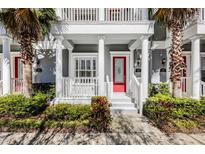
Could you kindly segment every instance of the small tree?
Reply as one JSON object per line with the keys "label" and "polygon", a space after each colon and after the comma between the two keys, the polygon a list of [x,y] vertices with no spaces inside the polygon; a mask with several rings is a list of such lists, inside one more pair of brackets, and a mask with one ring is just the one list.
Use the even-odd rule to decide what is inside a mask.
{"label": "small tree", "polygon": [[30,97],[32,93],[32,69],[33,55],[34,57],[32,44],[37,42],[43,40],[46,35],[49,34],[51,26],[51,22],[55,21],[56,17],[55,10],[50,8],[37,9],[27,8],[12,8],[8,9],[1,9],[0,14],[0,20],[3,24],[5,27],[7,31],[13,38],[17,40],[20,45],[20,49],[21,59],[23,63],[23,83],[24,81],[23,88],[25,96]]}

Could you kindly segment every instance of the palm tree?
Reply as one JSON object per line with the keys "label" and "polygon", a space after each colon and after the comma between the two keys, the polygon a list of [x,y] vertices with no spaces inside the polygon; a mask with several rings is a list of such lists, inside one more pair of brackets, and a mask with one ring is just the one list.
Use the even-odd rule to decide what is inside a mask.
{"label": "palm tree", "polygon": [[174,97],[179,96],[178,89],[181,79],[182,75],[182,71],[185,69],[186,65],[183,58],[182,53],[182,36],[183,38],[182,32],[188,21],[192,19],[198,14],[199,10],[195,8],[160,8],[162,9],[158,9],[154,15],[155,20],[161,24],[165,26],[171,31],[172,41],[171,47],[170,52],[169,50],[171,60],[170,62],[170,66],[171,72],[170,79],[172,83],[172,94]]}
{"label": "palm tree", "polygon": [[32,44],[42,40],[49,34],[51,26],[51,23],[56,20],[56,17],[55,10],[50,8],[37,9],[27,8],[11,8],[7,9],[1,9],[0,14],[0,20],[3,24],[9,35],[10,34],[20,45],[20,49],[21,59],[23,63],[23,71],[24,69],[23,78],[23,88],[25,96],[30,97],[32,93],[32,64],[34,55],[33,50]]}

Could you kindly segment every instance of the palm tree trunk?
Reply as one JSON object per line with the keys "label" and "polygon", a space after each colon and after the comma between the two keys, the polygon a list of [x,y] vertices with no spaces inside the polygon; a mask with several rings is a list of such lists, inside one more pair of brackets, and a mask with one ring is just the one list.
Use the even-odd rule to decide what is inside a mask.
{"label": "palm tree trunk", "polygon": [[21,58],[24,65],[23,66],[23,90],[24,94],[26,97],[30,97],[32,94],[32,57],[33,59],[32,43],[30,37],[28,34],[22,34],[20,42],[21,46]]}
{"label": "palm tree trunk", "polygon": [[170,52],[171,58],[170,64],[171,74],[170,78],[173,84],[172,85],[172,96],[175,97],[181,97],[181,86],[180,88],[182,72],[185,67],[184,58],[183,60],[182,51],[182,47],[181,49],[182,43],[182,29],[183,27],[181,21],[178,19],[173,19],[173,21],[171,24],[172,39],[172,43]]}
{"label": "palm tree trunk", "polygon": [[23,74],[23,87],[24,95],[27,97],[31,97],[32,93],[32,63],[31,63],[27,61],[26,60],[23,66],[24,73]]}

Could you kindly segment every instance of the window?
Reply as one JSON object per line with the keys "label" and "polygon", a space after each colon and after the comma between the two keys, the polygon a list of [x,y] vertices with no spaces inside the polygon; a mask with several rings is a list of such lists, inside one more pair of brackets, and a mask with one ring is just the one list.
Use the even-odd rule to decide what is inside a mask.
{"label": "window", "polygon": [[96,70],[97,72],[96,67],[97,69],[96,64],[96,57],[95,57],[89,56],[91,57],[77,57],[76,56],[75,61],[74,65],[75,63],[74,69],[75,67],[75,77],[84,78],[89,78],[96,77],[97,75]]}

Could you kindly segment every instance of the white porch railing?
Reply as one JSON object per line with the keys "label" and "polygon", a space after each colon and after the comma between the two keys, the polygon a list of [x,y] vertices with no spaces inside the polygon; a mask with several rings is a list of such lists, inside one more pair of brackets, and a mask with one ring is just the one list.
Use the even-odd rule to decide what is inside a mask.
{"label": "white porch railing", "polygon": [[190,97],[191,95],[191,78],[189,77],[181,77],[181,87],[182,97]]}
{"label": "white porch railing", "polygon": [[130,93],[132,100],[133,98],[135,105],[136,103],[137,111],[138,111],[140,115],[142,115],[143,105],[142,101],[141,100],[142,97],[141,96],[142,93],[141,88],[141,82],[140,80],[142,79],[135,77],[137,76],[133,75],[130,82],[130,91],[131,95]]}
{"label": "white porch railing", "polygon": [[129,21],[135,21],[148,20],[148,9],[140,8],[97,8],[57,8],[56,11],[56,13],[59,18],[59,20],[68,21],[74,21],[72,22],[79,21],[101,21],[110,22]]}
{"label": "white porch railing", "polygon": [[201,81],[201,96],[205,96],[205,82]]}
{"label": "white porch railing", "polygon": [[16,78],[12,78],[11,81],[11,87],[12,93],[23,93],[23,80],[21,79]]}
{"label": "white porch railing", "polygon": [[94,96],[98,95],[98,79],[96,78],[88,78],[84,77],[86,78],[62,78],[62,97],[65,98],[77,99],[92,98],[90,97]]}

